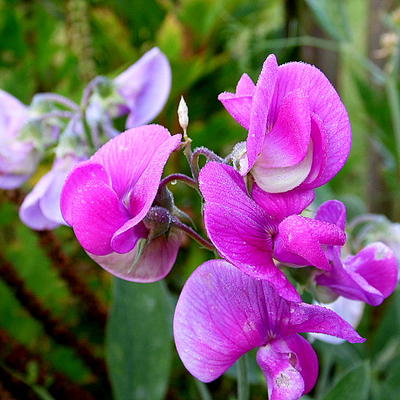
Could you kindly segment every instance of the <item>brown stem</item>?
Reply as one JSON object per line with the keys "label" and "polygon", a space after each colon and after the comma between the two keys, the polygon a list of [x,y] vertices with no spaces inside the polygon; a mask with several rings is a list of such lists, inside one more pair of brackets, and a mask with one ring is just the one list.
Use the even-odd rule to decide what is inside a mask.
{"label": "brown stem", "polygon": [[[0,355],[1,359],[7,367],[17,371],[24,375],[26,374],[29,365],[33,360],[38,367],[38,372],[37,383],[40,385],[46,385],[47,382],[51,382],[48,388],[49,393],[53,395],[57,400],[68,399],[94,400],[94,397],[88,392],[83,389],[61,373],[51,370],[49,366],[38,354],[34,354],[24,346],[9,336],[5,330],[0,329]],[[4,398],[0,396],[0,400]]]}
{"label": "brown stem", "polygon": [[53,267],[56,268],[61,277],[65,280],[72,294],[79,298],[87,313],[93,320],[97,321],[101,328],[104,329],[107,321],[107,307],[97,298],[95,294],[91,292],[87,285],[76,272],[75,263],[63,252],[61,244],[59,240],[53,232],[49,231],[41,231],[37,232],[40,244],[45,250],[48,256],[52,261]]}
{"label": "brown stem", "polygon": [[51,313],[31,291],[27,289],[22,279],[19,277],[11,263],[9,262],[0,253],[0,276],[10,288],[17,299],[33,318],[37,319],[42,325],[46,333],[54,339],[58,343],[73,348],[92,371],[96,377],[108,383],[107,371],[105,363],[103,359],[95,356],[87,341],[82,340],[76,337],[74,333]]}

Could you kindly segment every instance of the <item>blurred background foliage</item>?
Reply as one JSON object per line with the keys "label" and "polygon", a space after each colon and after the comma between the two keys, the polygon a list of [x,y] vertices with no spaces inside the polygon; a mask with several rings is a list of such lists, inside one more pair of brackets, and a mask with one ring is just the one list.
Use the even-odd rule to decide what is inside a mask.
{"label": "blurred background foliage", "polygon": [[[36,92],[57,92],[79,101],[84,86],[96,75],[114,76],[156,45],[169,57],[173,73],[173,85],[168,104],[157,120],[176,134],[179,130],[176,113],[179,96],[184,95],[189,106],[190,120],[189,132],[195,145],[205,145],[226,156],[234,144],[244,138],[244,130],[235,123],[217,100],[219,92],[233,90],[243,71],[256,79],[266,56],[273,51],[281,62],[300,60],[318,65],[338,89],[349,112],[353,128],[353,149],[347,165],[329,185],[319,190],[317,199],[339,198],[348,205],[350,218],[367,211],[384,214],[393,220],[399,221],[400,129],[399,80],[400,52],[400,2],[391,0],[24,0],[0,0],[0,87],[28,104]],[[87,258],[67,227],[51,233],[37,233],[26,228],[18,219],[19,192],[0,192],[0,399],[115,399],[119,400],[198,399],[203,389],[184,369],[174,350],[171,333],[173,306],[182,285],[193,270],[211,255],[189,242],[184,244],[173,272],[163,283],[139,285],[116,281]],[[367,308],[359,332],[369,339],[364,345],[314,343],[320,358],[320,380],[308,399],[398,399],[400,372],[400,295],[398,291],[379,308]],[[214,399],[235,399],[235,377],[229,371],[226,376],[208,385]],[[178,184],[173,187],[177,204],[192,216],[198,215],[199,200],[194,193]],[[266,399],[265,381],[250,356],[249,360],[253,399]],[[168,166],[169,171],[187,169],[184,158],[176,154]],[[45,165],[22,190],[27,191],[47,169]],[[105,359],[108,363],[113,395],[107,377]],[[110,309],[111,316],[106,330],[105,321]]]}

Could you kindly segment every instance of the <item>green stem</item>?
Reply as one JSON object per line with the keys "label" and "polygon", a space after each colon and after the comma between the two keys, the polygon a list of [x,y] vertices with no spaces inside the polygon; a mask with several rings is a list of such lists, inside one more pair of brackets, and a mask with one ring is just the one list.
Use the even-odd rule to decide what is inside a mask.
{"label": "green stem", "polygon": [[91,129],[87,121],[86,116],[86,110],[84,110],[83,113],[82,119],[84,130],[85,135],[89,149],[92,154],[96,151],[96,149],[91,132]]}
{"label": "green stem", "polygon": [[195,378],[194,380],[197,388],[200,395],[201,400],[212,400],[212,398],[210,392],[209,392],[207,387],[204,383],[200,381]]}
{"label": "green stem", "polygon": [[238,400],[249,400],[250,396],[250,395],[247,366],[247,356],[245,355],[238,360],[237,365],[237,371],[238,393]]}

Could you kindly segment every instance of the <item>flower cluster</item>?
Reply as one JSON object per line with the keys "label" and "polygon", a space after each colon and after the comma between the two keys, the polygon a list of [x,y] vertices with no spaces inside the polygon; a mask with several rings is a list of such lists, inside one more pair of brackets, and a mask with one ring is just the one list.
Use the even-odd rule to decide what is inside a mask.
{"label": "flower cluster", "polygon": [[[21,185],[33,172],[46,148],[55,148],[56,156],[52,170],[41,179],[23,203],[20,214],[23,221],[35,229],[50,229],[65,222],[70,225],[83,248],[100,266],[119,278],[137,282],[153,282],[164,278],[173,267],[185,233],[222,257],[205,263],[193,273],[184,286],[175,311],[174,332],[177,350],[186,368],[198,379],[208,383],[220,376],[248,351],[258,348],[257,360],[267,380],[270,399],[298,399],[314,387],[318,373],[318,361],[315,351],[301,333],[311,333],[326,341],[326,334],[353,343],[364,342],[353,327],[360,318],[364,302],[376,307],[395,290],[398,272],[397,260],[392,250],[382,242],[369,243],[353,255],[346,244],[346,208],[340,201],[330,200],[320,205],[316,212],[310,212],[317,188],[329,182],[345,164],[351,148],[351,128],[346,110],[335,90],[320,70],[308,64],[292,62],[279,66],[274,55],[266,59],[256,85],[245,73],[239,81],[235,93],[221,93],[219,99],[230,114],[247,132],[247,139],[235,145],[231,153],[225,159],[203,147],[192,150],[187,134],[188,116],[184,102],[179,109],[179,117],[184,133],[172,135],[161,125],[144,125],[156,116],[166,101],[170,87],[169,63],[158,49],[154,49],[112,81],[97,77],[85,91],[81,106],[58,99],[69,110],[51,109],[45,114],[36,114],[5,93],[0,98],[4,105],[0,113],[5,152],[0,159],[0,184],[7,189]],[[204,224],[209,240],[205,239],[192,227],[190,218],[176,206],[168,183],[178,179],[197,189],[204,201]],[[176,173],[161,179],[164,168],[173,151],[183,151],[193,176]],[[120,134],[114,128],[112,119],[126,114],[128,130]],[[347,321],[334,310],[354,308],[355,303],[358,311]],[[27,127],[40,123],[41,137],[23,134]],[[304,289],[314,296],[314,304],[303,303],[301,295]],[[198,160],[200,154],[208,160],[200,171]],[[68,123],[59,120],[68,117]]]}

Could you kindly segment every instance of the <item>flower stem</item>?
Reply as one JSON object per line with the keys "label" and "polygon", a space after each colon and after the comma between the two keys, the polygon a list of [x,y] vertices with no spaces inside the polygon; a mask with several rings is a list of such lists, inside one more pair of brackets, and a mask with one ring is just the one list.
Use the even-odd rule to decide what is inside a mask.
{"label": "flower stem", "polygon": [[194,188],[197,188],[197,184],[195,180],[192,178],[184,174],[176,173],[177,174],[172,174],[167,176],[161,180],[160,185],[161,186],[165,186],[170,183],[176,181],[181,181]]}
{"label": "flower stem", "polygon": [[80,109],[78,105],[73,101],[61,95],[53,93],[40,93],[35,96],[35,99],[39,99],[44,101],[48,101],[52,102],[57,103],[75,111],[77,111]]}
{"label": "flower stem", "polygon": [[171,223],[177,227],[179,229],[185,232],[188,236],[197,241],[200,245],[209,250],[214,251],[215,249],[214,245],[206,239],[204,238],[194,230],[193,229],[182,222],[177,218],[176,217],[172,217]]}
{"label": "flower stem", "polygon": [[65,118],[69,119],[73,117],[75,114],[72,112],[68,111],[64,111],[58,110],[59,111],[54,111],[47,113],[41,115],[34,119],[39,120],[43,120],[53,118]]}
{"label": "flower stem", "polygon": [[248,379],[247,362],[247,356],[245,355],[238,360],[237,365],[237,371],[238,393],[238,400],[249,400],[250,396],[249,383]]}
{"label": "flower stem", "polygon": [[200,381],[195,378],[194,380],[197,388],[200,395],[201,400],[212,400],[212,398],[207,387],[204,383]]}
{"label": "flower stem", "polygon": [[202,146],[194,149],[190,156],[190,164],[195,172],[194,178],[195,176],[196,180],[198,178],[199,168],[199,157],[202,156],[206,157],[208,162],[209,161],[215,161],[223,163],[226,161],[211,150],[207,148]]}

